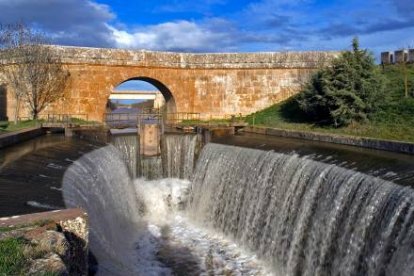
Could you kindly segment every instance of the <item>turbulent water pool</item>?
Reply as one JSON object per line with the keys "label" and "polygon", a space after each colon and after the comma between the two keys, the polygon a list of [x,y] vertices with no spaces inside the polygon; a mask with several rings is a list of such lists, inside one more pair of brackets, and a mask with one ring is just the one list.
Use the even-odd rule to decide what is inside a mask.
{"label": "turbulent water pool", "polygon": [[[85,142],[70,140],[55,141],[51,144],[26,153],[14,160],[7,158],[0,170],[0,183],[5,191],[13,172],[17,173],[18,164],[29,164],[35,180],[53,176],[54,184],[45,184],[44,197],[33,201],[41,204],[36,207],[49,206],[83,207],[88,213],[90,228],[90,248],[98,262],[97,275],[413,275],[414,267],[414,194],[412,178],[414,160],[411,156],[301,142],[282,139],[269,140],[259,136],[241,138],[237,136],[205,145],[201,152],[197,152],[197,140],[194,135],[170,135],[163,140],[163,154],[161,159],[142,159],[136,154],[140,147],[136,138],[124,136],[113,139],[113,145],[97,145]],[[63,197],[61,202],[50,202],[47,195],[56,193]],[[34,168],[38,169],[36,158],[42,160],[45,170],[37,172]],[[27,189],[36,187],[36,183],[26,181]],[[158,179],[148,180],[138,175],[146,175]],[[24,206],[30,205],[25,197]],[[35,196],[29,192],[29,199]]]}

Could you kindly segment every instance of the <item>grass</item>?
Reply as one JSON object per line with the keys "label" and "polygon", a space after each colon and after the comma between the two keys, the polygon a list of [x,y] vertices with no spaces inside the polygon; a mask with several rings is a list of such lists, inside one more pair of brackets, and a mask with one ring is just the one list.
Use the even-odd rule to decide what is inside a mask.
{"label": "grass", "polygon": [[[7,121],[0,121],[0,134],[12,132],[28,128],[31,128],[39,126],[42,122],[46,121],[42,119],[39,120],[26,120],[20,121],[16,124],[13,123],[15,122]],[[75,118],[70,118],[70,122],[73,124],[86,125],[94,125],[99,123],[92,121],[87,121],[83,119]]]}
{"label": "grass", "polygon": [[[21,276],[26,275],[30,265],[32,259],[41,258],[49,252],[35,246],[30,245],[28,241],[20,237],[14,238],[9,238],[0,240],[0,276],[17,275]],[[37,275],[48,276],[57,275],[56,273],[48,271],[44,271]]]}
{"label": "grass", "polygon": [[246,121],[251,125],[280,128],[291,130],[308,131],[348,135],[363,137],[368,137],[382,139],[397,140],[414,142],[414,118],[406,118],[388,114],[382,117],[378,114],[376,119],[375,119],[369,123],[354,123],[346,127],[337,128],[326,126],[322,126],[309,122],[296,122],[284,114],[283,109],[284,102],[253,114],[246,117]]}
{"label": "grass", "polygon": [[20,121],[16,124],[12,123],[14,122],[0,121],[0,134],[5,133],[21,130],[21,129],[32,128],[38,126],[43,121],[35,120],[23,120],[25,121]]}
{"label": "grass", "polygon": [[17,229],[22,228],[20,227],[0,227],[0,233],[3,233],[11,231]]}
{"label": "grass", "polygon": [[0,275],[25,275],[24,271],[27,264],[27,260],[24,255],[25,241],[19,238],[7,238],[9,239],[0,240]]}
{"label": "grass", "polygon": [[209,120],[184,120],[180,122],[180,125],[190,126],[195,125],[214,125],[227,124],[231,122],[231,119],[213,119]]}
{"label": "grass", "polygon": [[389,65],[384,68],[383,72],[388,81],[387,89],[388,93],[386,103],[377,113],[373,115],[368,123],[354,123],[346,127],[339,128],[335,128],[331,126],[324,126],[318,125],[307,120],[301,113],[294,103],[294,99],[291,99],[245,117],[245,120],[251,125],[280,128],[284,129],[328,133],[366,137],[414,142],[414,65],[408,65],[407,70],[409,78],[409,83],[410,93],[409,97],[405,97],[403,77],[400,67],[393,65]]}
{"label": "grass", "polygon": [[[47,254],[51,250],[43,248],[39,245],[32,244],[27,240],[22,237],[22,233],[17,236],[1,239],[0,240],[0,276],[13,275],[27,275],[27,272],[31,263],[31,260],[41,258]],[[28,227],[46,227],[45,230],[56,230],[56,225],[54,221],[46,219],[45,220],[41,220],[25,225],[20,225],[17,227],[0,227],[0,233]],[[38,275],[50,276],[58,274],[51,272],[45,271]]]}

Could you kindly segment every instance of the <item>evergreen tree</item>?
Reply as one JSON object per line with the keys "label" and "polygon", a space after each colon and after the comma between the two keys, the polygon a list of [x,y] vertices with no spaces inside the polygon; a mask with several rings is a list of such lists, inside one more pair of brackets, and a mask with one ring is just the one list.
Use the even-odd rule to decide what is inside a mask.
{"label": "evergreen tree", "polygon": [[353,51],[346,51],[341,54],[339,58],[335,59],[330,66],[315,73],[305,87],[303,93],[299,95],[297,100],[299,104],[300,109],[306,113],[311,119],[319,123],[326,124],[330,124],[336,127],[345,126],[354,121],[365,121],[369,119],[369,115],[375,111],[384,99],[384,79],[375,64],[373,56],[366,50],[360,50],[358,39],[354,38],[352,43]]}

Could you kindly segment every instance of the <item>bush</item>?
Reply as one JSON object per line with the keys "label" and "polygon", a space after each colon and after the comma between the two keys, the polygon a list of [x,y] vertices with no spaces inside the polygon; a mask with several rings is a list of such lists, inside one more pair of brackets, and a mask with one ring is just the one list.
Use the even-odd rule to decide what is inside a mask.
{"label": "bush", "polygon": [[307,83],[303,92],[298,97],[297,101],[300,109],[312,120],[321,124],[328,124],[337,127],[348,125],[354,121],[365,121],[369,120],[370,115],[374,113],[384,101],[385,81],[374,62],[372,55],[366,50],[359,50],[359,41],[355,38],[353,41],[353,50],[349,51],[343,52],[339,58],[335,59],[329,67],[322,69],[312,76],[311,80]]}

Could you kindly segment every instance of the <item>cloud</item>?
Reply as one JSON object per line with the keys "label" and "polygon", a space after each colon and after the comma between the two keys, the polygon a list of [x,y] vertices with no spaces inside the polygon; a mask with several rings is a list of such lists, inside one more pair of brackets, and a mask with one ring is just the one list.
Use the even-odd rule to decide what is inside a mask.
{"label": "cloud", "polygon": [[[193,51],[214,51],[226,49],[231,50],[233,42],[231,39],[231,34],[225,31],[213,30],[207,26],[184,20],[180,21],[170,22],[154,25],[146,26],[129,32],[125,30],[120,30],[114,27],[110,27],[113,33],[116,42],[116,46],[122,48],[133,48],[159,50],[178,51],[188,52]],[[216,20],[215,24],[219,24]]]}
{"label": "cloud", "polygon": [[107,23],[116,18],[115,14],[111,12],[110,7],[93,1],[86,0],[40,0],[36,1],[30,0],[0,0],[0,22],[4,24],[13,23],[19,21],[40,28],[52,36],[55,43],[70,45],[95,46],[108,47],[113,45],[112,34],[108,27]]}
{"label": "cloud", "polygon": [[[359,35],[362,43],[364,37],[368,43],[367,47],[376,47],[381,39],[385,41],[389,36],[406,42],[414,26],[414,0],[408,0],[346,0],[321,1],[311,0],[259,0],[255,1],[217,0],[208,0],[192,1],[188,0],[156,1],[145,3],[146,9],[139,10],[140,4],[133,4],[140,13],[135,17],[128,17],[122,21],[108,5],[97,3],[102,0],[0,0],[0,23],[9,23],[21,21],[43,30],[51,36],[56,44],[81,46],[110,47],[191,52],[244,51],[275,51],[283,49],[296,50],[323,49],[336,49],[346,47],[352,36]],[[127,16],[128,12],[118,5],[113,6],[118,7],[120,16]],[[156,22],[148,25],[142,22]],[[382,34],[387,31],[387,38]],[[152,16],[143,20],[147,16]]]}

